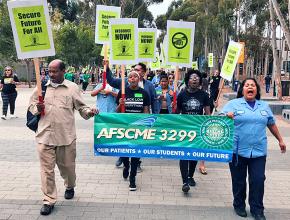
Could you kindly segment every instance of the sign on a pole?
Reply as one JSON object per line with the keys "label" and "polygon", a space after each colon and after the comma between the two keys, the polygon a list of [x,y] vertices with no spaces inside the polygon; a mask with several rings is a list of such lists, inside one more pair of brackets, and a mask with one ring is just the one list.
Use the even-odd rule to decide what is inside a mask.
{"label": "sign on a pole", "polygon": [[221,77],[222,77],[227,80],[230,81],[232,80],[233,74],[238,60],[242,46],[242,45],[236,42],[232,41],[230,41],[226,54],[223,65],[221,71]]}
{"label": "sign on a pole", "polygon": [[159,54],[157,51],[155,54],[155,58],[150,64],[150,66],[151,70],[155,70],[160,69],[161,66]]}
{"label": "sign on a pole", "polygon": [[195,23],[193,22],[174,21],[168,20],[167,23],[167,33],[168,37],[166,49],[167,53],[167,64],[179,66],[184,67],[191,67],[192,63],[192,59],[194,40]]}
{"label": "sign on a pole", "polygon": [[142,28],[138,29],[138,60],[142,62],[142,61],[147,62],[153,61],[155,58],[156,49],[157,33],[157,29],[151,28]]}
{"label": "sign on a pole", "polygon": [[134,18],[124,18],[120,19],[110,19],[110,64],[134,64],[137,62],[138,54],[138,19]]}
{"label": "sign on a pole", "polygon": [[[100,55],[104,57],[105,55],[105,47],[103,44],[102,48],[101,53]],[[110,48],[108,44],[107,47],[108,56],[110,56]]]}
{"label": "sign on a pole", "polygon": [[20,59],[42,57],[50,56],[54,56],[55,52],[52,34],[49,18],[48,8],[46,0],[26,0],[22,1],[9,1],[7,2],[11,24],[18,58]]}
{"label": "sign on a pole", "polygon": [[197,70],[198,70],[198,61],[192,61],[192,69]]}
{"label": "sign on a pole", "polygon": [[209,53],[208,56],[208,67],[213,67],[214,65],[214,61],[213,63],[214,58],[213,53]]}
{"label": "sign on a pole", "polygon": [[96,8],[96,16],[95,43],[100,44],[110,43],[109,42],[109,19],[116,18],[120,18],[121,8],[119,7],[109,6],[101,5],[97,5]]}

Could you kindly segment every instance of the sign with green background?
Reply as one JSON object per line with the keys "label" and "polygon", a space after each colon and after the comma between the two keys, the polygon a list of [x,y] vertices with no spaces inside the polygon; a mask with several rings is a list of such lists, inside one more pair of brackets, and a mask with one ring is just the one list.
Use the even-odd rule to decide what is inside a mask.
{"label": "sign with green background", "polygon": [[110,22],[110,64],[135,64],[137,59],[138,43],[138,19],[133,19],[124,18],[120,19],[111,19]]}
{"label": "sign with green background", "polygon": [[151,114],[101,113],[95,117],[94,130],[94,149],[95,155],[107,156],[136,157],[168,158],[172,159],[199,160],[203,160],[225,162],[230,162],[232,157],[233,135],[233,120],[224,116],[195,116],[191,115],[163,114],[153,115]]}
{"label": "sign with green background", "polygon": [[166,50],[168,54],[167,55],[167,64],[173,65],[177,65],[183,67],[191,67],[192,62],[192,58],[194,38],[195,23],[193,22],[171,21],[167,21],[167,36],[168,34],[167,46]]}
{"label": "sign with green background", "polygon": [[192,64],[192,69],[197,70],[198,70],[198,61],[193,61]]}
{"label": "sign with green background", "polygon": [[148,28],[141,28],[139,29],[138,30],[138,60],[142,62],[148,62],[153,61],[155,57],[156,39],[157,30],[156,29]]}
{"label": "sign with green background", "polygon": [[42,57],[47,56],[51,56],[55,55],[54,45],[53,42],[51,29],[49,19],[48,10],[46,1],[35,1],[9,1],[7,2],[15,43],[16,48],[19,59],[27,58]]}
{"label": "sign with green background", "polygon": [[121,8],[119,7],[109,6],[101,5],[97,5],[96,8],[96,22],[95,39],[95,43],[101,44],[108,43],[109,43],[109,19],[116,18],[120,18]]}
{"label": "sign with green background", "polygon": [[214,59],[213,53],[209,53],[208,56],[208,67],[213,67],[214,63],[213,61]]}
{"label": "sign with green background", "polygon": [[228,80],[229,81],[231,81],[233,76],[234,71],[239,57],[241,49],[242,49],[242,45],[236,42],[232,41],[230,41],[226,54],[223,65],[221,71],[221,77]]}
{"label": "sign with green background", "polygon": [[150,63],[150,68],[153,70],[160,69],[161,67],[160,59],[159,54],[157,51],[155,54],[155,59],[151,62]]}

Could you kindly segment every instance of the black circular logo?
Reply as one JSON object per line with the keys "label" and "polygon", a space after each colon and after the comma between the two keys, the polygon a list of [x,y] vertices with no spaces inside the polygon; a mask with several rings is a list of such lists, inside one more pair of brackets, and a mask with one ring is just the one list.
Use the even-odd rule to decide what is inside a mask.
{"label": "black circular logo", "polygon": [[183,33],[182,32],[178,32],[174,34],[172,38],[172,43],[175,48],[179,49],[183,49],[188,44],[188,40],[187,36]]}

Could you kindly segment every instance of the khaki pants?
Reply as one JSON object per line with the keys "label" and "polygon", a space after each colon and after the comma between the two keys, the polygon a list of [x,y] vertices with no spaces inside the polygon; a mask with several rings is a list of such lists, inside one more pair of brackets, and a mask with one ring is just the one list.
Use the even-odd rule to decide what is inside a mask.
{"label": "khaki pants", "polygon": [[37,149],[39,154],[41,175],[41,181],[42,187],[41,187],[43,194],[43,200],[44,204],[55,204],[57,197],[57,191],[55,181],[55,171],[54,173],[55,164],[57,164],[61,175],[64,180],[64,184],[66,188],[70,189],[75,187],[76,174],[75,173],[76,144],[75,139],[70,145],[62,146],[51,146],[43,144],[38,144]]}

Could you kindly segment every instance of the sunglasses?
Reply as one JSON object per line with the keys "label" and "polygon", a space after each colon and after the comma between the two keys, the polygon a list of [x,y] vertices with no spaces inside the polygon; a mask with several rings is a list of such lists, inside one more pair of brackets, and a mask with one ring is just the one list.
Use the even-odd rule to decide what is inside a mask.
{"label": "sunglasses", "polygon": [[11,69],[5,69],[5,71],[11,71]]}

